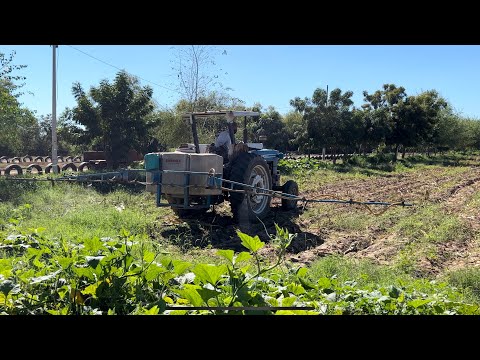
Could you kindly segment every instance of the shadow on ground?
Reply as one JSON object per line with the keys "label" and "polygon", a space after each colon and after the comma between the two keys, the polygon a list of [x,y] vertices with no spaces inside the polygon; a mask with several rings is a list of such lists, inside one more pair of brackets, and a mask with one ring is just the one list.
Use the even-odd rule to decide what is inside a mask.
{"label": "shadow on ground", "polygon": [[203,214],[197,214],[182,218],[183,222],[169,226],[163,226],[157,230],[163,238],[185,250],[196,247],[205,248],[208,246],[219,249],[230,249],[236,251],[246,251],[236,233],[237,229],[251,236],[259,236],[260,240],[268,244],[271,240],[271,236],[275,236],[276,232],[275,224],[286,229],[293,234],[297,234],[287,250],[291,253],[297,253],[321,245],[324,241],[320,236],[310,233],[302,231],[295,221],[302,212],[302,208],[298,208],[288,211],[282,210],[281,207],[272,206],[269,215],[262,222],[254,223],[242,218],[238,223],[234,222],[231,213],[225,212],[209,211]]}

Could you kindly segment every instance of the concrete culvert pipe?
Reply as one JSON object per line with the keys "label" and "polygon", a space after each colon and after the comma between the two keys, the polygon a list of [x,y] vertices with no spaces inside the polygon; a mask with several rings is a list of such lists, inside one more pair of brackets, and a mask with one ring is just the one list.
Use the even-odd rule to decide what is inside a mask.
{"label": "concrete culvert pipe", "polygon": [[90,168],[90,166],[88,162],[82,162],[78,167],[78,171],[82,172],[86,170],[89,170]]}
{"label": "concrete culvert pipe", "polygon": [[23,157],[23,162],[32,162],[33,158],[31,156],[27,155]]}
{"label": "concrete culvert pipe", "polygon": [[6,156],[2,156],[1,158],[0,156],[0,163],[8,163],[8,158]]}
{"label": "concrete culvert pipe", "polygon": [[52,161],[51,157],[48,156],[44,158],[44,162],[51,162]]}
{"label": "concrete culvert pipe", "polygon": [[57,161],[58,163],[62,162],[63,164],[64,160],[63,157],[59,156],[57,157]]}
{"label": "concrete culvert pipe", "polygon": [[[45,174],[51,173],[53,170],[53,165],[54,164],[50,163],[45,167],[44,172],[45,170]],[[56,166],[57,166],[57,169],[59,169],[58,163]]]}
{"label": "concrete culvert pipe", "polygon": [[[23,170],[22,169],[19,165],[13,164],[11,164],[5,168],[4,173],[6,175],[19,175],[23,174]],[[15,174],[11,174],[11,171],[15,171],[16,172]]]}
{"label": "concrete culvert pipe", "polygon": [[71,170],[76,172],[77,171],[78,171],[76,166],[74,166],[76,165],[72,163],[68,163],[66,164],[62,167],[61,171],[66,171],[70,169]]}
{"label": "concrete culvert pipe", "polygon": [[15,157],[11,159],[10,162],[11,163],[20,163],[22,161],[20,157]]}
{"label": "concrete culvert pipe", "polygon": [[34,169],[36,172],[36,173],[41,174],[43,171],[40,165],[36,164],[31,164],[26,168],[26,172],[29,173],[34,173]]}
{"label": "concrete culvert pipe", "polygon": [[42,158],[44,157],[38,156],[36,158],[35,156],[34,162],[43,162],[44,159]]}
{"label": "concrete culvert pipe", "polygon": [[73,160],[74,159],[70,156],[68,156],[65,158],[65,162],[72,162]]}

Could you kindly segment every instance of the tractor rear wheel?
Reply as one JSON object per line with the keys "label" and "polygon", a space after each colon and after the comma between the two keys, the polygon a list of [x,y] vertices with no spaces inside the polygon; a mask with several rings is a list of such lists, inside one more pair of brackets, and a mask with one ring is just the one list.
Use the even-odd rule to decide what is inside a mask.
{"label": "tractor rear wheel", "polygon": [[[240,153],[232,162],[230,176],[229,180],[249,185],[255,188],[272,189],[272,179],[270,169],[265,160],[260,156],[249,153]],[[233,215],[235,221],[248,220],[250,222],[257,222],[266,217],[270,210],[271,196],[262,195],[260,191],[234,184],[232,190],[245,190],[248,192],[236,192],[232,191],[229,196]]]}

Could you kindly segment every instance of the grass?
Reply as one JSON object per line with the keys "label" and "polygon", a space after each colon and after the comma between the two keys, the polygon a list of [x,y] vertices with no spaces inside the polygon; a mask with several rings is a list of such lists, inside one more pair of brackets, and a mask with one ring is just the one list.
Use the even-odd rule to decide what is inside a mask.
{"label": "grass", "polygon": [[[377,265],[368,260],[356,260],[343,257],[336,255],[333,255],[317,260],[310,265],[308,274],[309,278],[312,282],[317,282],[320,278],[327,277],[327,278],[334,277],[341,283],[350,281],[354,281],[359,288],[392,287],[392,286],[404,289],[409,288],[429,296],[444,292],[450,296],[452,300],[459,301],[463,301],[475,304],[480,304],[480,271],[464,274],[454,273],[448,278],[441,280],[419,279],[404,272],[401,268],[388,266]],[[453,289],[451,285],[459,287]]]}
{"label": "grass", "polygon": [[445,275],[445,279],[453,286],[457,287],[465,296],[469,301],[473,302],[480,303],[480,269],[476,268],[472,268],[470,269],[463,269],[450,272]]}
{"label": "grass", "polygon": [[410,216],[400,219],[393,229],[401,236],[408,238],[410,241],[420,243],[429,242],[440,243],[450,241],[466,241],[472,234],[464,225],[462,220],[454,214],[449,214],[443,209],[439,205],[431,204],[419,208]]}
{"label": "grass", "polygon": [[[19,182],[0,179],[0,230],[6,230],[11,219],[16,219],[18,228],[23,230],[45,228],[43,232],[47,237],[87,242],[96,238],[117,236],[123,228],[136,236],[148,247],[156,248],[160,246],[173,257],[195,263],[219,263],[220,259],[211,243],[209,228],[185,222],[169,221],[169,217],[176,218],[170,208],[158,208],[155,204],[155,195],[144,191],[137,192],[125,187],[116,186],[109,192],[77,184],[57,183],[53,186],[47,182]],[[354,280],[361,286],[377,284],[403,286],[407,284],[426,291],[433,291],[430,286],[430,279],[418,280],[418,261],[422,258],[436,259],[436,245],[452,241],[464,242],[476,236],[457,214],[446,212],[440,205],[426,202],[413,208],[392,207],[382,214],[374,216],[365,207],[336,204],[322,204],[308,205],[306,210],[296,221],[301,222],[303,230],[313,232],[323,228],[339,232],[364,232],[374,229],[382,232],[384,237],[394,233],[396,239],[401,240],[403,248],[392,260],[392,266],[381,266],[366,260],[357,261],[339,256],[329,256],[313,262],[309,267],[309,276],[313,279],[334,276],[343,281]],[[304,164],[291,171],[289,175],[282,175],[282,184],[290,178],[298,182],[301,192],[317,191],[327,184],[340,184],[350,180],[367,179],[374,177],[389,176],[393,173],[420,172],[426,169],[441,168],[441,173],[459,177],[467,170],[462,159],[443,159],[459,165],[443,167],[443,163],[420,158],[398,161],[393,171],[353,166],[324,164],[320,161]],[[458,287],[462,294],[473,302],[480,303],[480,269],[465,269],[449,273],[441,277],[442,281]],[[466,204],[466,208],[473,211],[480,206],[480,192],[476,192]],[[454,186],[453,182],[443,186]],[[342,211],[345,207],[349,207],[349,211]],[[176,231],[169,232],[169,226]]]}

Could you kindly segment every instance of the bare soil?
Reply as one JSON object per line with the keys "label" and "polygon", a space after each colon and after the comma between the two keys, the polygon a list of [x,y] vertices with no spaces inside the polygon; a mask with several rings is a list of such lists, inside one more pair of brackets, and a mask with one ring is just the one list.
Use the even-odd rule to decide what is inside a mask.
{"label": "bare soil", "polygon": [[[333,254],[337,254],[356,259],[367,258],[379,264],[390,264],[411,240],[373,223],[361,231],[340,229],[332,222],[324,221],[320,225],[317,216],[306,216],[317,206],[328,207],[324,214],[319,213],[319,217],[343,214],[367,213],[373,217],[382,212],[387,216],[392,209],[381,206],[370,206],[335,204],[322,204],[308,203],[305,208],[299,203],[297,209],[290,211],[282,211],[279,200],[274,198],[270,215],[260,224],[241,223],[237,224],[233,223],[228,203],[221,204],[203,215],[180,219],[173,214],[158,221],[158,230],[163,238],[174,239],[181,239],[183,245],[203,248],[245,250],[236,234],[237,229],[252,236],[258,235],[267,245],[261,250],[264,256],[274,256],[274,248],[269,234],[275,234],[275,223],[297,235],[288,249],[287,260],[307,265],[318,258]],[[477,240],[480,239],[480,208],[468,204],[480,191],[480,166],[467,167],[429,167],[422,170],[363,179],[347,180],[320,186],[313,191],[303,192],[300,188],[300,195],[310,199],[349,199],[394,202],[403,201],[415,204],[407,210],[413,214],[421,208],[435,203],[447,214],[454,214],[462,221],[469,236],[466,240],[454,237],[438,243],[434,243],[436,254],[434,258],[420,256],[417,265],[424,274],[436,275],[448,269],[457,269],[465,267],[480,266],[480,247]]]}

